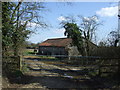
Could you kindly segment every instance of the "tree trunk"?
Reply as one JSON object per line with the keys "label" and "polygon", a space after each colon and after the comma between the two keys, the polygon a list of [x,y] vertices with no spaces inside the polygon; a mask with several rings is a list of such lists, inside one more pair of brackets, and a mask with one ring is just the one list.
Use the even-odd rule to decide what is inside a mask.
{"label": "tree trunk", "polygon": [[117,43],[120,41],[117,39],[116,38],[114,45],[116,47],[117,47]]}
{"label": "tree trunk", "polygon": [[14,46],[14,56],[18,56],[19,54],[19,48],[17,44],[17,41],[15,41],[14,44],[13,48]]}

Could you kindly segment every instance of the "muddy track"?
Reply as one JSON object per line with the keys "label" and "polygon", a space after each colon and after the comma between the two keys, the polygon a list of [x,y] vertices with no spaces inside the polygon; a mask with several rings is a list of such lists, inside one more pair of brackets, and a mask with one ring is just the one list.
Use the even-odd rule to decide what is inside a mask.
{"label": "muddy track", "polygon": [[[40,84],[41,85],[42,83],[42,87],[51,88],[79,88],[77,89],[82,88],[109,88],[107,87],[102,83],[95,79],[91,79],[87,74],[86,75],[84,71],[83,73],[81,69],[80,71],[80,67],[79,70],[75,70],[72,66],[72,69],[71,67],[67,67],[63,65],[62,66],[53,64],[48,64],[44,62],[40,61],[34,61],[30,63],[29,64],[28,68],[31,70],[25,74],[28,75],[32,76],[30,83],[34,83],[36,82]],[[29,60],[25,60],[28,62],[29,62]]]}

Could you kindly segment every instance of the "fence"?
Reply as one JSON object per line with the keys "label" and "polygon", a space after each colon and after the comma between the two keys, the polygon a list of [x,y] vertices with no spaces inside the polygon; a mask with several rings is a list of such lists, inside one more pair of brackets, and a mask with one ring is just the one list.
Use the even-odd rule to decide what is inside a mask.
{"label": "fence", "polygon": [[[64,67],[72,71],[74,71],[74,70],[69,68],[69,67],[73,67],[74,68],[78,67],[82,68],[85,72],[82,73],[85,73],[86,71],[93,72],[97,72],[97,74],[101,76],[101,75],[106,74],[112,74],[118,72],[119,66],[118,64],[120,63],[118,62],[120,59],[118,58],[104,58],[92,56],[74,56],[58,55],[51,55],[53,56],[47,55],[48,56],[44,55],[32,55],[35,56],[35,57],[31,59],[32,58],[27,57],[29,58],[25,58],[24,63],[26,63],[28,65],[32,64],[34,66],[36,65],[34,64],[37,60],[38,62],[40,61],[46,62],[45,61],[48,63],[48,62],[51,63],[57,62],[57,65],[56,63],[53,65]],[[25,61],[30,60],[34,61],[34,63],[27,62]],[[38,65],[40,63],[36,64]],[[34,58],[37,57],[39,58]],[[53,58],[50,58],[51,57]]]}
{"label": "fence", "polygon": [[[77,76],[81,75],[84,76],[89,75],[87,76],[96,75],[102,76],[107,75],[111,75],[115,73],[120,73],[120,62],[119,64],[120,58],[105,58],[90,56],[74,56],[56,55],[49,56],[39,55],[35,55],[31,56],[27,56],[7,57],[3,57],[2,63],[2,67],[3,71],[4,72],[8,74],[13,71],[18,70],[25,71],[22,69],[26,69],[27,68],[23,68],[25,64],[29,70],[30,69],[28,72],[32,73],[31,69],[32,70],[37,71],[39,72],[43,70],[57,73],[64,75],[64,76],[69,73],[75,73],[79,75]],[[36,67],[38,68],[39,66],[39,69],[36,69]]]}

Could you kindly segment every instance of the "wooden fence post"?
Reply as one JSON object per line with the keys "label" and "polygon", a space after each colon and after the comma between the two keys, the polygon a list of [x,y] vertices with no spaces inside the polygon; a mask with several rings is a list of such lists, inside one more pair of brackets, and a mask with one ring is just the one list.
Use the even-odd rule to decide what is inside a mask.
{"label": "wooden fence post", "polygon": [[120,82],[120,76],[119,78],[120,74],[120,59],[118,59],[118,79]]}
{"label": "wooden fence post", "polygon": [[101,66],[99,66],[99,76],[101,76]]}
{"label": "wooden fence post", "polygon": [[22,69],[22,55],[20,55],[19,58],[20,62],[19,60],[20,68],[20,72]]}

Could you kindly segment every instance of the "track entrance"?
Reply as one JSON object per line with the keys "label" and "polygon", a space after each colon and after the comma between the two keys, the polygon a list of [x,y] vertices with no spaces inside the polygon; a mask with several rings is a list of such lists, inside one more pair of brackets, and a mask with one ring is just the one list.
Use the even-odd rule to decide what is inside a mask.
{"label": "track entrance", "polygon": [[[109,72],[109,74],[113,74],[114,72],[118,70],[118,63],[117,59],[112,59],[96,57],[88,56],[90,57],[72,56],[58,56],[60,55],[52,56],[46,56],[35,55],[31,56],[24,56],[22,63],[23,63],[23,69],[25,74],[31,76],[32,76],[31,82],[36,82],[40,84],[42,83],[43,85],[44,86],[48,88],[106,88],[109,86],[105,86],[102,82],[98,81],[96,78],[92,78],[95,77],[99,76],[106,74],[105,72]],[[108,65],[107,68],[108,66],[110,67],[102,70],[103,69],[101,69],[103,65]],[[104,74],[103,73],[104,71]]]}

